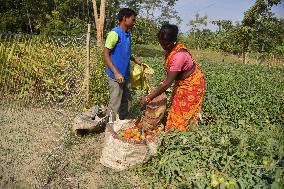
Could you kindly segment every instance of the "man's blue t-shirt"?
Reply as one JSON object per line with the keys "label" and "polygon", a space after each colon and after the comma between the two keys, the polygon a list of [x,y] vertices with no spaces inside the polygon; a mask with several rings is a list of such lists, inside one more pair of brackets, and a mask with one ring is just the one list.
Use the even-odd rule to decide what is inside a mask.
{"label": "man's blue t-shirt", "polygon": [[[119,25],[112,29],[111,33],[110,34],[114,32],[118,34],[116,39],[109,39],[108,38],[111,38],[111,34],[110,36],[109,34],[107,38],[105,47],[110,49],[110,58],[113,64],[123,76],[125,80],[126,79],[129,79],[130,73],[130,66],[131,46],[131,35],[129,31],[123,31],[120,27]],[[112,78],[115,79],[114,73],[111,71],[109,67],[107,67],[106,70],[107,76]],[[114,40],[117,40],[116,44],[108,45],[110,43],[107,41],[112,41],[112,44]],[[112,37],[112,38],[113,38],[113,34]]]}

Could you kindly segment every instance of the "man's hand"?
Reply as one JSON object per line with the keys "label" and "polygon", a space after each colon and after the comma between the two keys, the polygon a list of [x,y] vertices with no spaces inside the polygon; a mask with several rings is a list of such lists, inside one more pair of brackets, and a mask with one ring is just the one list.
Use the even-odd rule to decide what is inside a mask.
{"label": "man's hand", "polygon": [[110,49],[106,48],[104,50],[104,55],[103,53],[104,60],[106,64],[114,74],[115,76],[115,78],[118,83],[122,83],[124,82],[124,78],[123,77],[119,72],[115,66],[113,64],[110,58]]}
{"label": "man's hand", "polygon": [[115,72],[115,77],[117,82],[119,83],[123,83],[124,81],[124,79],[122,75],[118,72],[116,74]]}

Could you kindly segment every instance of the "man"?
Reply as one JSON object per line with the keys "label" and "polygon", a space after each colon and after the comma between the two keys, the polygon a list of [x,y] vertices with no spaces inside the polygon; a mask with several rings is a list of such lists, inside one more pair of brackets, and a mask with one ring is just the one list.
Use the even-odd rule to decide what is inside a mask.
{"label": "man", "polygon": [[108,33],[106,40],[103,56],[105,62],[107,66],[106,71],[108,78],[110,93],[110,101],[108,107],[108,114],[112,113],[113,122],[115,120],[117,113],[120,119],[125,119],[128,113],[128,107],[129,91],[128,86],[130,75],[130,60],[134,61],[135,63],[140,64],[131,54],[131,35],[128,30],[133,27],[136,20],[137,13],[129,8],[124,8],[119,11],[118,16],[119,24]]}

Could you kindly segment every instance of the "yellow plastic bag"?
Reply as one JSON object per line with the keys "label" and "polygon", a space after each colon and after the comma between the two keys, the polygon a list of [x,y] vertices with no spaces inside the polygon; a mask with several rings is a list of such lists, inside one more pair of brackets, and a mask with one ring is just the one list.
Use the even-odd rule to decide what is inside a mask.
{"label": "yellow plastic bag", "polygon": [[149,84],[147,79],[149,76],[154,74],[154,70],[149,66],[147,64],[143,64],[139,65],[138,64],[134,64],[132,71],[131,69],[130,78],[130,84],[132,89],[144,89],[148,90],[149,88]]}

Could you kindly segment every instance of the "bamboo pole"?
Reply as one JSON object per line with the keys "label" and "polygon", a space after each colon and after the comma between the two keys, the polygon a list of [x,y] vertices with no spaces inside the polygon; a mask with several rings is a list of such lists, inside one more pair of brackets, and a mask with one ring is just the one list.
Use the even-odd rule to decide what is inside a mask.
{"label": "bamboo pole", "polygon": [[87,57],[85,69],[85,104],[88,104],[89,102],[89,96],[90,80],[90,38],[91,24],[88,24],[88,29],[87,34],[86,45]]}

